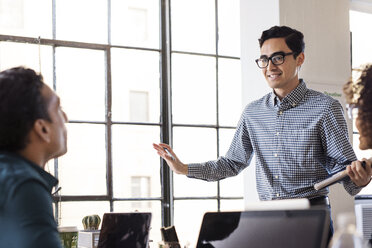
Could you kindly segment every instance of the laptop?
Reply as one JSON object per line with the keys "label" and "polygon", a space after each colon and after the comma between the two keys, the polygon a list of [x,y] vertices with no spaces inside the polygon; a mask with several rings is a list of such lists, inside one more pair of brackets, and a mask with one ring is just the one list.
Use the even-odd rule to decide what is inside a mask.
{"label": "laptop", "polygon": [[145,213],[135,212],[133,213],[105,213],[103,217],[101,229],[99,237],[98,248],[119,248],[126,247],[147,248],[149,240],[149,233],[152,214],[150,213]]}
{"label": "laptop", "polygon": [[255,248],[270,248],[274,247],[297,248],[325,248],[327,243],[329,227],[329,212],[325,209],[309,209],[307,210],[276,210],[254,211],[232,212],[208,212],[204,215],[197,243],[197,248],[205,248],[209,247],[222,248],[230,247]]}

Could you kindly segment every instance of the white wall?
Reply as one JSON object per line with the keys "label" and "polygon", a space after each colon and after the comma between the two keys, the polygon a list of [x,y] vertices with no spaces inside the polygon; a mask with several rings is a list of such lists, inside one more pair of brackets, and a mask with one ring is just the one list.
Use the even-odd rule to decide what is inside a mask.
{"label": "white wall", "polygon": [[[242,102],[244,106],[248,103],[263,96],[271,90],[267,85],[261,73],[254,61],[260,54],[258,39],[260,37],[262,30],[268,29],[275,23],[279,23],[279,0],[256,0],[252,1],[248,0],[241,0],[241,10],[240,14],[241,18],[241,53],[242,75]],[[255,182],[255,158],[253,158],[251,164],[244,172],[244,189],[245,201],[251,202],[258,201],[258,197]]]}
{"label": "white wall", "polygon": [[[242,67],[242,96],[244,105],[270,91],[264,78],[255,64],[253,60],[259,56],[259,49],[258,40],[262,31],[274,25],[286,25],[297,29],[304,33],[305,39],[305,62],[301,69],[300,75],[307,83],[310,88],[328,88],[341,93],[343,84],[347,81],[351,73],[350,56],[349,13],[349,0],[245,0],[241,0],[241,43],[242,51],[241,55]],[[332,204],[332,215],[336,216],[339,212],[348,211],[353,211],[353,198],[349,196],[343,188],[338,186],[332,186],[330,196]],[[245,202],[258,200],[255,186],[254,161],[245,173]]]}

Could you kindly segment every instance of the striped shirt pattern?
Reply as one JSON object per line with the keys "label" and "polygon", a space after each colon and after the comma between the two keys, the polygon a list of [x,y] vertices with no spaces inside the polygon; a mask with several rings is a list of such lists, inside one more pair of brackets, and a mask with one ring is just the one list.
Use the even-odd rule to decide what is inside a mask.
{"label": "striped shirt pattern", "polygon": [[[330,191],[326,188],[317,191],[313,188],[314,184],[327,178],[332,174],[342,170],[356,158],[348,137],[347,127],[342,108],[338,101],[324,94],[307,88],[305,83],[301,79],[299,85],[293,91],[280,101],[273,92],[247,105],[238,124],[232,143],[226,155],[221,157],[216,160],[203,163],[188,164],[188,177],[201,179],[209,181],[214,181],[237,175],[250,164],[254,153],[256,157],[256,185],[260,200],[267,200],[297,198],[312,198],[327,195]],[[348,178],[341,181],[345,189],[351,195],[357,194],[361,189]]]}

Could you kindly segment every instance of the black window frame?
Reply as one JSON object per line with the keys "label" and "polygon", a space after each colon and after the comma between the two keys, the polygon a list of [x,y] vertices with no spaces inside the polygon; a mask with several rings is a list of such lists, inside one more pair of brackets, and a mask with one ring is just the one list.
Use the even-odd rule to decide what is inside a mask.
{"label": "black window frame", "polygon": [[[221,128],[228,129],[235,129],[235,126],[220,126],[219,121],[219,112],[218,107],[219,101],[218,78],[218,63],[220,58],[240,60],[240,57],[218,55],[218,0],[214,0],[215,4],[215,41],[216,49],[214,54],[197,53],[172,50],[171,35],[171,0],[159,0],[160,8],[160,45],[159,49],[128,46],[111,45],[111,0],[107,0],[108,11],[107,16],[108,34],[108,40],[107,44],[90,43],[84,42],[61,40],[56,40],[56,4],[57,0],[52,0],[52,39],[47,39],[39,37],[29,37],[0,34],[0,42],[8,42],[34,44],[52,47],[53,59],[53,88],[56,89],[56,48],[63,47],[99,50],[104,51],[105,57],[105,70],[106,74],[105,85],[105,121],[97,121],[69,120],[69,123],[82,124],[105,124],[106,134],[106,181],[107,195],[60,195],[60,191],[53,196],[55,211],[55,217],[58,224],[59,224],[60,207],[62,202],[91,201],[106,201],[110,203],[110,212],[114,211],[114,202],[119,201],[161,201],[161,206],[162,226],[169,226],[174,224],[174,201],[181,200],[217,200],[217,210],[220,211],[221,204],[221,200],[230,200],[243,199],[243,197],[222,197],[220,194],[220,182],[217,183],[217,195],[212,197],[174,197],[173,192],[173,174],[163,159],[160,159],[161,197],[137,198],[114,198],[113,191],[112,148],[112,125],[116,124],[129,125],[139,125],[156,126],[160,127],[160,141],[172,145],[173,140],[172,133],[173,127],[184,127],[211,128],[216,129],[217,135],[217,156],[220,156],[219,151],[219,131]],[[159,62],[160,78],[160,119],[159,123],[144,122],[117,122],[111,120],[112,96],[111,65],[111,48],[117,48],[158,52],[160,60]],[[212,57],[216,59],[216,125],[209,125],[175,124],[172,121],[172,86],[171,63],[172,54],[182,54]],[[58,177],[58,159],[54,159],[54,167],[55,177]]]}

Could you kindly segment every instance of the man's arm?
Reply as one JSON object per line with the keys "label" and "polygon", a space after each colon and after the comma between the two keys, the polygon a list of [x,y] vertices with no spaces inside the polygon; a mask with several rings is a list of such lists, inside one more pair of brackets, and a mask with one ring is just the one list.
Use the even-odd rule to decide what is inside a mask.
{"label": "man's arm", "polygon": [[[158,144],[153,144],[154,149],[157,151],[158,155],[165,159],[170,168],[176,173],[186,175],[191,178],[195,178],[210,181],[214,181],[233,176],[239,174],[242,170],[248,166],[252,158],[253,150],[247,127],[246,118],[246,108],[241,117],[235,132],[235,134],[229,150],[225,156],[220,157],[216,160],[212,160],[207,162],[201,163],[183,164],[178,158],[170,146],[162,143]],[[164,148],[168,149],[169,153],[164,149]]]}
{"label": "man's arm", "polygon": [[[223,157],[221,157],[216,160],[200,163],[185,164],[180,161],[170,146],[161,142],[160,144],[153,144],[154,149],[156,149],[161,157],[166,160],[166,161],[169,166],[175,173],[185,175],[192,178],[196,178],[209,181],[214,181],[222,179],[228,177],[234,176],[240,173],[247,165],[244,163]],[[168,149],[169,155],[164,148]]]}
{"label": "man's arm", "polygon": [[237,175],[249,165],[253,156],[253,149],[248,128],[248,117],[249,119],[248,110],[250,106],[249,104],[244,110],[238,124],[232,141],[230,147],[225,156],[221,156],[216,160],[200,163],[188,164],[188,177],[201,179],[209,181],[214,181]]}
{"label": "man's arm", "polygon": [[[370,176],[367,178],[371,171],[365,171],[359,162],[356,162],[356,157],[348,137],[348,132],[346,123],[341,106],[338,101],[334,101],[325,115],[323,119],[321,130],[321,136],[322,142],[327,158],[327,170],[332,173],[338,171],[345,169],[348,171],[349,178],[343,179],[343,185],[345,189],[350,195],[354,195],[360,192],[362,186],[368,184]],[[346,166],[350,164],[352,166]]]}
{"label": "man's arm", "polygon": [[52,202],[50,194],[38,181],[30,180],[20,185],[9,198],[6,207],[6,213],[8,214],[10,222],[14,220],[13,225],[17,232],[17,247],[32,248],[57,248],[61,247],[61,243],[58,232],[55,220],[53,215]]}

